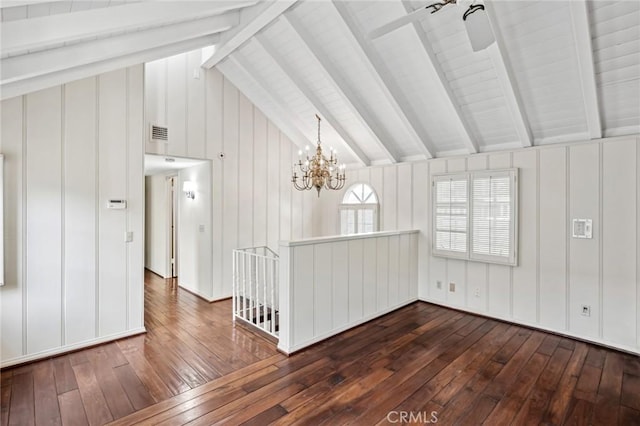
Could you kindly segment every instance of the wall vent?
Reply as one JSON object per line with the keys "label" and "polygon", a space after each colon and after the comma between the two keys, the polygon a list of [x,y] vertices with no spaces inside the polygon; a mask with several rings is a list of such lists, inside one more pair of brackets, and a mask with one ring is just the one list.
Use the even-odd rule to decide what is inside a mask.
{"label": "wall vent", "polygon": [[151,126],[151,141],[160,142],[167,142],[168,140],[168,128],[164,126],[161,126],[153,124]]}

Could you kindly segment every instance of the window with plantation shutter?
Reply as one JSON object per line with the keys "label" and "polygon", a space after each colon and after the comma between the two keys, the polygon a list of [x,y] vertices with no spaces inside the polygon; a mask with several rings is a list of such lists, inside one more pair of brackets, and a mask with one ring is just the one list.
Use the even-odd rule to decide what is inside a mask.
{"label": "window with plantation shutter", "polygon": [[435,206],[434,225],[434,250],[441,254],[449,254],[453,256],[467,255],[468,205],[468,179],[466,175],[449,175],[434,179]]}
{"label": "window with plantation shutter", "polygon": [[515,263],[515,231],[516,175],[515,169],[506,171],[478,172],[471,174],[471,197],[472,201],[471,220],[471,245],[470,260],[483,260],[511,264]]}
{"label": "window with plantation shutter", "polygon": [[460,258],[469,260],[516,265],[517,261],[517,168],[508,170],[484,171],[433,176],[433,233],[432,238],[434,255]]}

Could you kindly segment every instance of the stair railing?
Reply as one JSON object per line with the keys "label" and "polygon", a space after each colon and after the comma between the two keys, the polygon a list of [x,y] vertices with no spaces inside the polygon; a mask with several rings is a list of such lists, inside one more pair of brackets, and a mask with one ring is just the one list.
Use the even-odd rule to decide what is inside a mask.
{"label": "stair railing", "polygon": [[233,316],[234,322],[238,319],[265,332],[270,335],[277,338],[279,330],[278,265],[279,260],[278,255],[267,247],[263,246],[233,250]]}

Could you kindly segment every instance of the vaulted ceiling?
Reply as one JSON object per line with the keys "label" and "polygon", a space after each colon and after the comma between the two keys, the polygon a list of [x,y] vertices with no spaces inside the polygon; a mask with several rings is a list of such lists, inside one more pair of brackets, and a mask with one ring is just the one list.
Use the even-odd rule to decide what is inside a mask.
{"label": "vaulted ceiling", "polygon": [[204,67],[216,67],[298,145],[312,144],[316,141],[315,113],[323,117],[322,142],[337,148],[344,162],[366,165],[378,164],[640,133],[640,1],[512,1],[484,1],[496,42],[483,50],[473,53],[462,18],[469,1],[445,6],[437,13],[415,13],[416,20],[377,37],[376,29],[423,7],[432,1],[385,0],[371,1],[138,1],[28,1],[2,2],[2,99],[66,80],[215,44],[214,52],[203,63]]}

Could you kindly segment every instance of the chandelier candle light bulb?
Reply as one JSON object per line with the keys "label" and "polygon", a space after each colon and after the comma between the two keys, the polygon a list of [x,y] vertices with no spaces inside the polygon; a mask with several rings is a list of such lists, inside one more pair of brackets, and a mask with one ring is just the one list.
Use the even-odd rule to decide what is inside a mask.
{"label": "chandelier candle light bulb", "polygon": [[[305,147],[306,159],[303,164],[302,157],[302,151],[298,151],[299,157],[298,162],[293,165],[292,177],[291,181],[296,189],[301,191],[316,188],[319,198],[320,192],[323,187],[329,190],[339,190],[343,188],[346,180],[345,171],[345,164],[338,164],[337,151],[330,147],[330,156],[328,160],[324,155],[322,151],[320,133],[320,117],[316,115],[318,122],[318,139],[315,154],[310,156],[310,147]],[[297,170],[299,170],[301,175],[297,176]]]}

